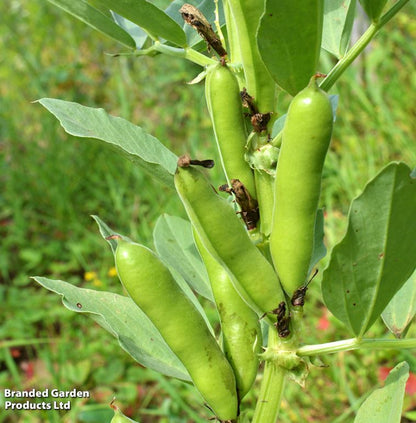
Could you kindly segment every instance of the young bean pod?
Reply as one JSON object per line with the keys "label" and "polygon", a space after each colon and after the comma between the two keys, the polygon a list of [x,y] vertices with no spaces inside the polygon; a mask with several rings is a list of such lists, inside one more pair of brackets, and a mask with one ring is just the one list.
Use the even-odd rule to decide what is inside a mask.
{"label": "young bean pod", "polygon": [[255,186],[253,172],[249,165],[245,159],[246,132],[241,101],[239,86],[236,78],[229,68],[225,65],[219,64],[208,70],[205,83],[206,93],[206,99],[213,126],[214,132],[221,158],[223,168],[229,181],[232,179],[239,179],[248,190],[252,197],[256,198]]}
{"label": "young bean pod", "polygon": [[124,415],[118,407],[112,406],[112,407],[114,410],[114,415],[110,423],[139,423],[131,419]]}
{"label": "young bean pod", "polygon": [[313,77],[308,86],[297,94],[293,99],[289,108],[283,131],[282,145],[278,160],[275,187],[275,200],[270,247],[273,261],[284,289],[289,296],[306,283],[314,244],[314,234],[316,214],[320,195],[322,169],[331,138],[333,123],[333,115],[330,101],[328,95],[317,86],[316,77]]}
{"label": "young bean pod", "polygon": [[159,331],[170,348],[182,362],[188,371],[195,386],[220,420],[231,420],[236,418],[238,406],[235,378],[231,367],[214,338],[211,334],[203,318],[189,299],[178,286],[169,271],[153,252],[140,244],[119,240],[115,256],[117,272],[122,283],[132,299],[150,319]]}
{"label": "young bean pod", "polygon": [[222,334],[223,347],[224,353],[233,368],[236,379],[238,396],[240,401],[245,396],[252,386],[257,374],[262,344],[262,334],[259,319],[256,313],[244,302],[235,289],[227,272],[204,247],[196,232],[194,230],[194,237],[197,247],[206,267],[220,319]]}
{"label": "young bean pod", "polygon": [[[264,11],[264,0],[226,0],[225,3],[230,10],[227,18],[232,20],[236,30],[236,34],[230,47],[232,57],[237,49],[239,50],[238,57],[240,57],[243,65],[245,78],[245,86],[250,94],[255,98],[260,113],[266,113],[274,111],[275,107],[275,83],[264,64],[259,52],[256,36],[260,19]],[[227,21],[227,29],[229,25],[229,21]]]}
{"label": "young bean pod", "polygon": [[258,315],[262,315],[275,309],[284,298],[283,292],[276,274],[272,266],[251,241],[247,233],[230,205],[218,195],[205,177],[198,169],[191,167],[178,167],[174,179],[176,188],[191,222],[203,244],[209,252],[227,271],[235,288],[243,299]]}

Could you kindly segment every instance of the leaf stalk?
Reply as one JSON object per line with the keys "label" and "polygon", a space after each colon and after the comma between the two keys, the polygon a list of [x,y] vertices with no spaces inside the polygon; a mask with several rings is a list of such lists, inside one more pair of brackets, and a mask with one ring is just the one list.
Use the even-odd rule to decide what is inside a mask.
{"label": "leaf stalk", "polygon": [[342,351],[350,351],[360,349],[405,349],[416,348],[416,338],[408,339],[382,339],[378,338],[372,339],[364,339],[352,338],[344,340],[326,343],[314,345],[306,345],[298,348],[296,352],[299,357],[334,353]]}
{"label": "leaf stalk", "polygon": [[402,9],[409,0],[400,0],[392,6],[378,21],[373,22],[360,38],[346,54],[332,69],[320,85],[320,88],[328,92],[343,73],[361,53],[384,25],[388,22]]}

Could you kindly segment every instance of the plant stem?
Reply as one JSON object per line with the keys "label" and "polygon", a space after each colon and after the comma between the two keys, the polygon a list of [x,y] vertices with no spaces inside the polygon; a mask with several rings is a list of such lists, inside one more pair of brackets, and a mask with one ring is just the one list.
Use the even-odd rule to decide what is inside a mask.
{"label": "plant stem", "polygon": [[218,35],[222,44],[225,49],[226,47],[225,39],[221,28],[219,14],[219,9],[218,0],[214,0],[215,6],[215,21],[214,21]]}
{"label": "plant stem", "polygon": [[416,339],[363,339],[353,338],[345,340],[327,343],[315,345],[308,345],[298,348],[296,352],[298,356],[307,356],[325,354],[333,353],[341,351],[349,351],[359,349],[395,349],[416,348]]}
{"label": "plant stem", "polygon": [[0,349],[5,348],[10,348],[22,346],[27,345],[39,344],[44,343],[49,343],[58,342],[59,340],[55,338],[37,338],[39,339],[33,338],[35,339],[17,340],[13,340],[1,341],[0,344]]}
{"label": "plant stem", "polygon": [[[253,418],[252,423],[275,423],[279,412],[280,404],[285,382],[286,370],[275,363],[268,360],[265,365],[261,387],[261,388]],[[268,347],[274,348],[279,342],[275,328],[269,328],[269,338]]]}
{"label": "plant stem", "polygon": [[378,23],[379,27],[383,26],[397,14],[409,1],[410,0],[399,0],[379,19]]}
{"label": "plant stem", "polygon": [[392,6],[378,21],[373,22],[360,38],[340,61],[332,69],[320,85],[320,88],[327,92],[329,90],[344,72],[360,54],[374,37],[382,27],[398,13],[409,0],[400,0]]}
{"label": "plant stem", "polygon": [[155,43],[154,48],[158,52],[177,57],[182,57],[188,60],[201,66],[205,66],[216,63],[216,60],[206,56],[193,49],[189,47],[185,48],[186,49],[172,47],[165,44]]}
{"label": "plant stem", "polygon": [[215,59],[208,57],[189,47],[185,48],[178,48],[170,46],[163,44],[158,41],[154,41],[156,42],[150,47],[146,49],[138,50],[132,53],[119,53],[112,55],[113,57],[124,56],[153,56],[160,53],[175,57],[184,58],[203,67],[217,63]]}

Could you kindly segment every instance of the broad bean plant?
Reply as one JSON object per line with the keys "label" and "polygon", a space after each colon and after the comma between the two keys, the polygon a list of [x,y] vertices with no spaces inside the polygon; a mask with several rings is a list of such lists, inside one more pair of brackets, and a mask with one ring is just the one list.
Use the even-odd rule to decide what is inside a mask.
{"label": "broad bean plant", "polygon": [[[213,188],[209,174],[214,162],[206,157],[177,156],[154,137],[126,120],[108,115],[104,111],[57,99],[43,98],[38,102],[55,115],[68,133],[84,138],[94,138],[117,147],[181,200],[188,219],[163,214],[154,227],[154,251],[107,226],[98,216],[94,216],[102,236],[113,250],[118,276],[129,296],[79,288],[64,282],[36,276],[37,283],[63,296],[65,307],[88,314],[119,339],[120,346],[142,365],[192,384],[200,395],[201,407],[206,407],[218,422],[276,423],[280,405],[287,382],[303,385],[318,356],[356,349],[400,349],[416,347],[416,340],[404,337],[415,311],[416,224],[416,173],[404,162],[388,163],[351,203],[346,234],[332,249],[322,279],[320,299],[337,320],[348,329],[353,337],[323,344],[305,345],[302,338],[303,310],[308,307],[308,290],[319,290],[313,281],[319,261],[327,254],[323,240],[324,214],[319,207],[322,173],[334,125],[338,98],[327,93],[383,26],[401,10],[408,0],[398,0],[389,8],[386,0],[359,0],[370,21],[368,29],[352,47],[349,42],[357,5],[355,0],[205,0],[198,2],[171,1],[165,11],[146,0],[49,0],[57,6],[123,45],[119,53],[133,56],[162,55],[182,58],[201,66],[195,83],[205,83],[206,101],[223,172],[223,185]],[[356,414],[355,423],[400,422],[405,383],[409,373],[408,363],[400,362],[390,373],[386,386],[369,395]],[[380,316],[394,336],[378,339],[365,337],[369,329]],[[216,306],[222,333],[215,333],[198,298]],[[327,74],[321,73],[319,58],[324,49],[338,60]],[[279,93],[284,92],[292,99],[286,113],[277,115]],[[258,399],[255,407],[248,406],[243,399],[252,389]],[[116,406],[113,422],[131,421]]]}

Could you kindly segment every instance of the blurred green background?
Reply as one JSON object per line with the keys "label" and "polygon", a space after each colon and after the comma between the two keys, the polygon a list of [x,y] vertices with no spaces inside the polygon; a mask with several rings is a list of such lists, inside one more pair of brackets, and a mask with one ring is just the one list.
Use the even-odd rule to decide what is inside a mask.
{"label": "blurred green background", "polygon": [[[54,97],[94,107],[103,107],[107,112],[127,119],[147,130],[179,155],[188,152],[202,158],[217,158],[204,98],[203,84],[187,85],[201,71],[197,66],[177,59],[160,56],[154,58],[112,57],[107,54],[121,51],[118,45],[44,1],[12,0],[0,3],[0,33],[2,49],[0,60],[0,324],[0,387],[18,390],[49,387],[65,390],[76,388],[91,391],[92,399],[72,401],[72,411],[5,411],[0,395],[0,422],[109,422],[112,414],[109,404],[114,396],[125,413],[142,422],[191,422],[209,416],[191,387],[142,368],[118,347],[116,340],[86,317],[72,313],[63,307],[59,297],[37,286],[28,276],[41,275],[69,281],[79,286],[123,293],[114,272],[112,254],[89,215],[96,214],[118,231],[151,246],[151,235],[156,218],[163,212],[184,216],[184,212],[176,196],[109,149],[99,143],[67,136],[51,114],[33,101],[43,97]],[[332,92],[340,95],[335,133],[324,173],[324,190],[321,200],[326,216],[326,241],[329,249],[343,235],[350,200],[360,193],[366,182],[391,160],[403,160],[413,167],[416,163],[416,75],[415,71],[416,7],[411,3],[388,25],[356,63],[341,79]],[[416,358],[409,353],[388,352],[346,353],[326,358],[327,368],[312,370],[304,390],[290,384],[282,408],[282,422],[350,422],[363,396],[378,384],[380,371],[405,358],[416,373]],[[318,276],[306,314],[305,342],[325,342],[349,336],[345,329],[326,313],[320,300]],[[369,334],[382,336],[387,330],[378,322]],[[416,397],[408,394],[405,405],[408,411],[416,407]],[[221,184],[222,176],[218,165],[212,172],[213,179]],[[332,59],[324,57],[322,71],[327,71]],[[281,95],[281,112],[290,100]],[[256,389],[245,401],[255,403]]]}

